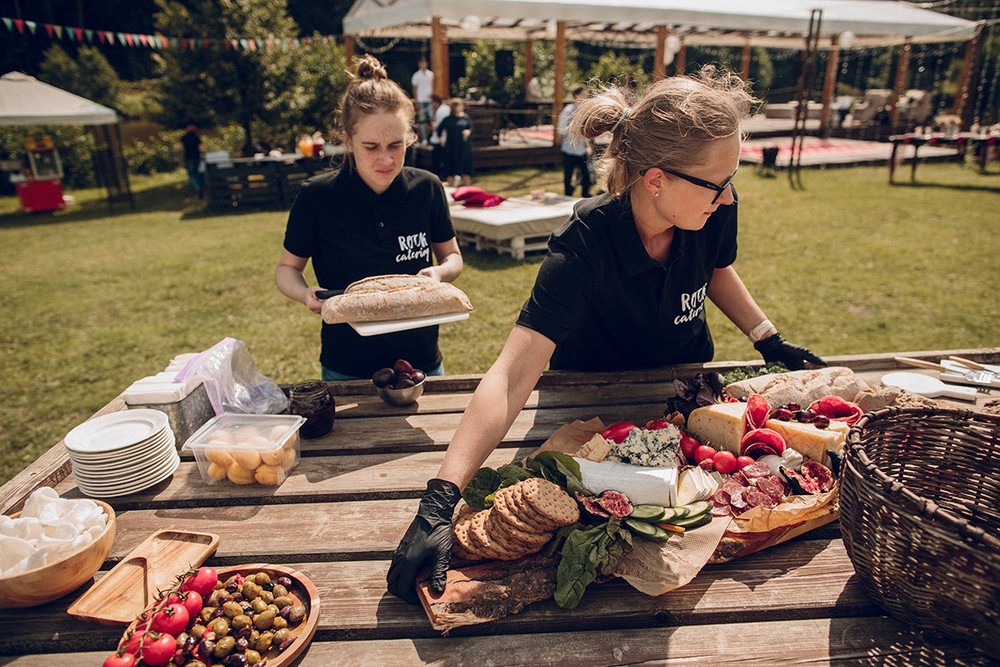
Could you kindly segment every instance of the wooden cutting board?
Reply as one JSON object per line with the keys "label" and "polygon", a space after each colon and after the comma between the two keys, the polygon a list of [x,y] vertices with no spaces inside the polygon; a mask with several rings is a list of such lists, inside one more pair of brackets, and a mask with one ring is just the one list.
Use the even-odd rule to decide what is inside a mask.
{"label": "wooden cutting board", "polygon": [[216,551],[221,538],[214,534],[170,529],[155,532],[68,607],[67,613],[79,619],[107,625],[128,625],[154,601],[156,594],[174,584],[178,576],[203,563]]}

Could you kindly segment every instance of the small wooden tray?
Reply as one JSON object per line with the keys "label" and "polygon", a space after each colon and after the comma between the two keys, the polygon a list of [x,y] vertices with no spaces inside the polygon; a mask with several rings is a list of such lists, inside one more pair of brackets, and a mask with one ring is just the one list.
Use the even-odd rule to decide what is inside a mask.
{"label": "small wooden tray", "polygon": [[68,607],[67,613],[73,617],[106,625],[128,625],[152,602],[159,591],[169,588],[180,574],[205,562],[217,549],[220,538],[215,534],[167,529],[155,532]]}

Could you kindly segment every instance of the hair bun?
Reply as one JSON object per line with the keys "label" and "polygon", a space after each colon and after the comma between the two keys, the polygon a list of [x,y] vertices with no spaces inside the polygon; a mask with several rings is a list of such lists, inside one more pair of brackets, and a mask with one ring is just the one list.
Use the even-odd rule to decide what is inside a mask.
{"label": "hair bun", "polygon": [[373,56],[367,54],[359,60],[357,67],[356,75],[359,80],[377,80],[388,79],[388,74],[383,64]]}

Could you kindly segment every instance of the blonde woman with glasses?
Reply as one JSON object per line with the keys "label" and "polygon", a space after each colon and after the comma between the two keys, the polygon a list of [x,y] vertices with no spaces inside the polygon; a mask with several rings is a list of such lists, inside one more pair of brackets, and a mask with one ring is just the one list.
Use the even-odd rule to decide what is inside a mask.
{"label": "blonde woman with glasses", "polygon": [[737,76],[708,67],[695,76],[661,80],[636,99],[627,88],[610,87],[580,104],[568,131],[587,140],[611,133],[604,160],[607,193],[581,201],[568,221],[553,234],[533,288],[498,359],[482,379],[452,439],[436,478],[429,481],[416,517],[394,554],[387,580],[390,593],[415,601],[414,577],[421,566],[433,566],[431,587],[443,591],[452,541],[451,516],[462,489],[503,438],[545,368],[584,371],[632,370],[710,361],[715,350],[704,310],[709,299],[747,336],[767,362],[780,362],[792,369],[825,362],[807,349],[785,341],[752,297],[734,267],[737,251],[737,198],[733,183],[739,163],[742,123],[756,102]]}

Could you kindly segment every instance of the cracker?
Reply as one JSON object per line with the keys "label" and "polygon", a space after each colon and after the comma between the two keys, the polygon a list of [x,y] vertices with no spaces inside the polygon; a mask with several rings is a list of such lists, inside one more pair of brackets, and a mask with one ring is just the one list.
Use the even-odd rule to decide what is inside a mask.
{"label": "cracker", "polygon": [[527,504],[539,512],[545,519],[556,524],[555,528],[570,525],[578,521],[580,516],[576,500],[555,484],[540,478],[533,478],[524,481],[519,484],[522,488],[522,495]]}
{"label": "cracker", "polygon": [[506,487],[497,491],[494,495],[494,499],[493,512],[497,515],[494,520],[498,520],[520,531],[527,533],[541,533],[546,531],[540,528],[535,524],[522,518],[518,508],[514,505],[513,496],[515,486],[510,487]]}
{"label": "cracker", "polygon": [[532,553],[538,550],[551,539],[552,534],[548,532],[528,532],[522,531],[503,521],[495,511],[487,518],[486,527],[492,537],[498,541],[505,541],[511,546],[512,550],[525,550],[525,553]]}
{"label": "cracker", "polygon": [[556,523],[548,519],[527,502],[523,494],[523,488],[520,483],[512,488],[510,498],[513,511],[519,519],[530,527],[530,532],[537,532],[541,533],[553,531],[559,527]]}
{"label": "cracker", "polygon": [[504,545],[494,540],[489,534],[485,527],[485,523],[489,514],[489,510],[476,514],[470,525],[470,534],[471,542],[478,547],[476,551],[481,554],[492,559],[513,560],[523,555],[512,551]]}
{"label": "cracker", "polygon": [[470,556],[469,560],[478,560],[482,559],[473,544],[470,534],[470,527],[475,514],[466,514],[455,521],[453,526],[454,538],[453,545],[457,547],[456,552],[464,556]]}

